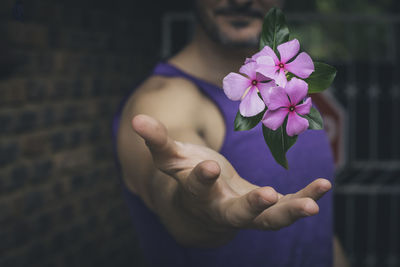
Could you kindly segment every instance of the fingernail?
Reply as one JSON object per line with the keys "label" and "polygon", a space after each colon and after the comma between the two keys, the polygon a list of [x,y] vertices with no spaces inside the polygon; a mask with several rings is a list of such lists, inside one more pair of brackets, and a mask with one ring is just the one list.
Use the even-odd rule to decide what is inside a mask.
{"label": "fingernail", "polygon": [[325,193],[330,190],[329,189],[327,186],[322,186],[318,188],[318,190],[320,194]]}
{"label": "fingernail", "polygon": [[318,193],[321,194],[326,192],[325,188],[323,187],[319,187],[318,189]]}

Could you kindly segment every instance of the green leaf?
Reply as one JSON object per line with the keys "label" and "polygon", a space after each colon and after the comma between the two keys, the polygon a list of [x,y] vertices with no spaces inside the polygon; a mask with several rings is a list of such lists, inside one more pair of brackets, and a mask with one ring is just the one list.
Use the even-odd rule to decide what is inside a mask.
{"label": "green leaf", "polygon": [[286,75],[287,80],[289,81],[294,77],[296,77],[293,73],[287,72]]}
{"label": "green leaf", "polygon": [[245,117],[240,114],[240,111],[238,111],[234,122],[234,130],[237,131],[242,131],[249,130],[255,127],[261,120],[265,112],[265,110],[254,116],[250,117]]}
{"label": "green leaf", "polygon": [[276,8],[271,8],[264,18],[261,36],[260,43],[260,50],[266,46],[270,46],[277,54],[277,46],[285,42],[289,41],[289,30],[286,23],[285,17],[283,13],[280,9]]}
{"label": "green leaf", "polygon": [[311,74],[309,78],[305,79],[309,86],[308,93],[317,93],[322,91],[328,88],[332,83],[336,75],[337,71],[334,67],[324,63],[318,62],[314,62],[315,71]]}
{"label": "green leaf", "polygon": [[308,114],[303,117],[307,119],[309,123],[309,127],[308,129],[318,130],[322,130],[324,126],[323,124],[323,120],[318,110],[312,107],[309,114]]}
{"label": "green leaf", "polygon": [[276,162],[286,169],[288,169],[288,163],[286,157],[286,153],[289,149],[291,147],[295,144],[297,140],[297,136],[291,137],[287,135],[286,130],[286,122],[275,131],[268,128],[263,125],[263,131],[264,139],[270,150]]}

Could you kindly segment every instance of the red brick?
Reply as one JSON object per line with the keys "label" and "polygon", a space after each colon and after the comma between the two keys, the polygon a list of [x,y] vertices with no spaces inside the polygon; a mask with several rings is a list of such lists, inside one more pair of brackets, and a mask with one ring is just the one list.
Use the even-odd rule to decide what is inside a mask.
{"label": "red brick", "polygon": [[48,43],[48,32],[47,28],[43,25],[31,23],[27,24],[28,23],[23,23],[16,21],[9,21],[5,27],[7,30],[7,36],[8,40],[15,44],[20,45],[25,47],[30,46],[40,48],[46,48]]}
{"label": "red brick", "polygon": [[11,105],[20,104],[24,103],[26,99],[25,88],[25,81],[22,79],[11,79],[0,83],[0,90],[1,94],[0,101],[1,104],[6,104]]}
{"label": "red brick", "polygon": [[81,169],[85,167],[91,166],[93,162],[91,149],[87,148],[83,147],[85,148],[82,148],[70,151],[61,152],[54,156],[55,168],[57,170],[63,172],[75,171]]}
{"label": "red brick", "polygon": [[49,150],[48,138],[49,138],[48,134],[39,134],[41,135],[36,135],[28,136],[22,140],[21,145],[20,144],[22,155],[28,158],[36,158],[40,155],[41,158],[47,154]]}

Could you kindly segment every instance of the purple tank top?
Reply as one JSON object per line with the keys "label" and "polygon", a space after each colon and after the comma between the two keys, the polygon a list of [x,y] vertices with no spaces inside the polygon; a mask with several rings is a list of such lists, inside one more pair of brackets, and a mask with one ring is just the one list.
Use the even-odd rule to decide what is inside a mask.
{"label": "purple tank top", "polygon": [[[332,213],[332,192],[328,193],[318,201],[321,210],[318,215],[300,220],[290,226],[277,231],[242,230],[230,243],[219,248],[209,249],[186,248],[176,243],[160,222],[154,213],[147,209],[141,199],[131,193],[123,184],[124,194],[131,212],[141,248],[145,258],[150,266],[221,267],[227,266],[232,267],[265,267],[290,266],[323,267],[332,265],[333,218]],[[160,63],[155,68],[152,74],[170,77],[181,77],[189,80],[219,108],[225,120],[226,128],[226,135],[222,146],[219,152],[229,160],[241,176],[254,184],[261,186],[271,186],[283,194],[296,192],[316,178],[323,177],[332,181],[334,170],[333,157],[325,131],[309,130],[299,136],[298,142],[286,153],[290,168],[288,172],[275,162],[265,144],[260,125],[249,131],[239,132],[234,132],[234,119],[238,110],[239,102],[233,102],[226,97],[221,88],[191,76],[171,65],[166,63]],[[114,139],[118,129],[120,114],[120,110],[115,117],[113,124]]]}

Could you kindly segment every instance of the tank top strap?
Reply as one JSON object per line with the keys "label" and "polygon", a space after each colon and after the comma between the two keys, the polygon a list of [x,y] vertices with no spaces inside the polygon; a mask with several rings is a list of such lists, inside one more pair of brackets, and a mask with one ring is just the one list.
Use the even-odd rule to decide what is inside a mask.
{"label": "tank top strap", "polygon": [[221,88],[215,85],[201,79],[193,76],[187,73],[175,66],[171,64],[164,62],[160,62],[162,63],[157,64],[153,71],[153,75],[157,75],[169,77],[180,77],[185,78],[189,80],[195,84],[200,90],[214,100],[218,100],[217,102],[221,105],[220,101],[223,100],[228,103],[227,98]]}
{"label": "tank top strap", "polygon": [[173,65],[166,62],[160,62],[154,67],[152,75],[157,75],[169,77],[182,77],[190,80],[194,82],[197,82],[197,79],[191,75],[188,74]]}

